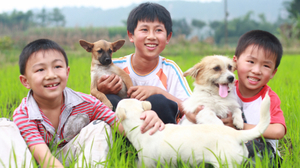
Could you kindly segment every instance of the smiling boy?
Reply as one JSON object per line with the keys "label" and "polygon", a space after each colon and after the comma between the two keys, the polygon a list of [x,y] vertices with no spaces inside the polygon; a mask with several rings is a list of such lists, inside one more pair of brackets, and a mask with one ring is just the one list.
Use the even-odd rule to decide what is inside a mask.
{"label": "smiling boy", "polygon": [[[25,47],[20,55],[19,62],[20,71],[21,75],[19,77],[21,82],[26,88],[30,90],[19,106],[14,112],[13,119],[19,129],[22,136],[26,142],[29,149],[38,163],[43,167],[63,167],[63,160],[65,166],[69,166],[69,163],[75,161],[75,167],[87,164],[98,167],[95,163],[105,161],[109,148],[107,140],[110,140],[111,134],[110,126],[116,125],[117,120],[114,112],[113,112],[101,102],[93,96],[74,91],[66,86],[70,70],[66,53],[57,43],[47,39],[39,39],[30,43]],[[158,128],[163,129],[164,125],[154,111],[145,111],[141,117],[145,121],[142,129],[143,133],[153,127],[154,128],[148,133],[153,134]],[[50,144],[57,147],[57,158],[50,152]],[[124,132],[121,123],[118,128],[120,132]]]}
{"label": "smiling boy", "polygon": [[[161,53],[169,42],[172,36],[172,20],[169,12],[162,5],[147,2],[141,4],[132,10],[129,15],[127,21],[127,32],[129,39],[135,46],[135,53],[113,60],[114,64],[118,66],[129,74],[133,83],[132,87],[128,89],[128,96],[140,100],[147,100],[151,102],[152,108],[165,123],[177,123],[176,119],[184,114],[181,103],[190,96],[191,91],[185,78],[184,78],[181,70],[175,62],[160,56]],[[106,94],[112,103],[115,108],[121,99],[115,95],[121,88],[121,81],[119,77],[115,75],[110,75],[112,76],[101,77],[97,89]]]}
{"label": "smiling boy", "polygon": [[[270,124],[262,136],[266,139],[267,143],[266,147],[269,151],[269,157],[273,158],[276,153],[280,154],[277,150],[278,143],[278,139],[282,139],[286,133],[286,126],[284,117],[280,105],[280,100],[276,93],[266,84],[272,79],[276,73],[283,54],[281,43],[275,36],[268,32],[260,30],[254,30],[246,33],[240,37],[233,60],[236,64],[238,79],[235,84],[236,88],[234,90],[245,117],[244,129],[252,129],[259,121],[259,117],[260,105],[265,94],[268,90],[271,101],[271,106],[270,110],[271,120]],[[262,139],[257,139],[252,142],[247,142],[246,144],[249,151],[249,157],[254,157],[253,146],[253,142],[258,147],[264,146]],[[265,148],[261,148],[256,151],[263,153]]]}

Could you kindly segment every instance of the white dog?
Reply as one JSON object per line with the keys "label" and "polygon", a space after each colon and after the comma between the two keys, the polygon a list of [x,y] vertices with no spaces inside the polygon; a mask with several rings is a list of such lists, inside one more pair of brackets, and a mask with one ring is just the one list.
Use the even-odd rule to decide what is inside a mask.
{"label": "white dog", "polygon": [[[223,125],[223,123],[218,117],[224,118],[227,117],[228,112],[232,112],[233,124],[239,129],[243,129],[243,122],[241,109],[233,92],[232,89],[234,86],[235,76],[233,73],[235,69],[235,65],[233,61],[227,57],[223,56],[207,56],[202,59],[202,61],[191,68],[184,73],[184,77],[190,75],[195,79],[194,84],[194,90],[192,95],[188,99],[183,102],[183,107],[186,112],[194,112],[199,105],[203,105],[204,109],[199,112],[196,117],[197,124],[216,124]],[[184,116],[180,122],[181,126],[182,125],[192,124]]]}
{"label": "white dog", "polygon": [[216,167],[220,166],[215,155],[219,158],[222,163],[227,163],[230,168],[236,163],[241,164],[248,155],[248,151],[243,142],[259,137],[265,130],[268,126],[270,121],[270,99],[268,95],[266,95],[261,106],[261,120],[257,126],[250,130],[236,130],[230,127],[222,125],[208,124],[178,125],[170,124],[166,124],[164,130],[155,132],[157,133],[150,136],[148,132],[141,134],[140,127],[143,122],[139,117],[142,112],[151,108],[151,104],[146,101],[141,101],[134,99],[124,99],[119,102],[116,110],[116,114],[123,126],[127,137],[139,153],[138,152],[139,161],[144,163],[146,167],[155,167],[158,160],[160,161],[161,165],[165,165],[167,163],[171,163],[175,166],[177,166],[177,159],[179,158],[184,162],[194,166],[198,165],[203,162],[210,163]]}

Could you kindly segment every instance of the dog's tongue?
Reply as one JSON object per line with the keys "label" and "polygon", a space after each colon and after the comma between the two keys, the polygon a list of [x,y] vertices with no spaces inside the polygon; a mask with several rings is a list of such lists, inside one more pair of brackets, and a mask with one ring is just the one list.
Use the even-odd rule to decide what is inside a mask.
{"label": "dog's tongue", "polygon": [[227,97],[228,93],[228,85],[225,85],[219,84],[219,95],[224,98],[225,97]]}

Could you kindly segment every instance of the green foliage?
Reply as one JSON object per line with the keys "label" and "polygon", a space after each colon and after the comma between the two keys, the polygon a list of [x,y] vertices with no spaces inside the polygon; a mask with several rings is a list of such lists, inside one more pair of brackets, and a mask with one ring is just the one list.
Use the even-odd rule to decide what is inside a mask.
{"label": "green foliage", "polygon": [[174,20],[172,20],[173,25],[172,27],[173,31],[173,35],[176,36],[183,34],[183,35],[188,36],[191,32],[191,28],[189,24],[187,22],[185,18],[184,19]]}
{"label": "green foliage", "polygon": [[127,36],[127,27],[109,27],[108,30],[109,37],[114,37],[121,36],[122,38],[126,38]]}
{"label": "green foliage", "polygon": [[285,7],[289,14],[289,17],[292,18],[297,18],[298,16],[299,14],[300,16],[300,0],[291,0],[293,1],[289,1],[285,2]]}
{"label": "green foliage", "polygon": [[30,10],[25,13],[21,12],[23,11],[18,11],[14,10],[11,14],[5,13],[0,14],[0,24],[5,27],[12,29],[16,28],[20,30],[25,30],[29,27],[35,25],[34,21],[33,20],[34,15],[33,14],[31,10]]}
{"label": "green foliage", "polygon": [[13,43],[12,39],[8,36],[2,36],[4,37],[0,37],[0,48],[1,50],[6,49],[11,49],[13,44]]}

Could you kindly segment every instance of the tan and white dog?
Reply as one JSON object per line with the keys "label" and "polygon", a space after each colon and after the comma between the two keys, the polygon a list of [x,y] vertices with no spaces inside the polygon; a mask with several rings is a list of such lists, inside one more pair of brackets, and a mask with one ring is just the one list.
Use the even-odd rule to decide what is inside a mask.
{"label": "tan and white dog", "polygon": [[97,98],[101,101],[112,110],[113,107],[111,103],[107,98],[105,94],[97,90],[97,83],[99,79],[102,75],[108,75],[115,74],[119,76],[120,76],[123,81],[122,84],[122,88],[119,92],[118,95],[122,98],[126,98],[127,96],[127,89],[128,89],[133,85],[131,80],[128,74],[120,68],[113,64],[112,59],[112,53],[115,52],[123,46],[125,42],[125,40],[120,40],[113,42],[108,42],[104,40],[100,40],[96,42],[92,43],[88,42],[84,40],[80,40],[79,42],[82,47],[88,52],[92,52],[91,73],[91,95],[95,96]]}
{"label": "tan and white dog", "polygon": [[250,130],[237,130],[227,126],[222,125],[208,124],[179,125],[171,124],[166,124],[164,130],[158,131],[150,136],[148,132],[141,134],[140,127],[143,122],[139,117],[143,111],[151,109],[151,104],[146,101],[141,101],[134,99],[124,99],[119,102],[116,110],[116,114],[123,126],[127,137],[136,149],[138,151],[139,163],[143,162],[147,168],[156,167],[158,159],[162,165],[172,163],[172,166],[177,166],[177,159],[181,159],[182,162],[188,163],[194,167],[203,162],[211,164],[216,167],[220,167],[218,159],[223,163],[227,163],[229,167],[234,167],[235,164],[242,164],[244,160],[248,157],[248,150],[244,143],[246,141],[259,137],[265,130],[268,126],[270,121],[270,98],[267,93],[261,105],[260,118],[258,125]]}
{"label": "tan and white dog", "polygon": [[[243,129],[243,122],[241,109],[233,92],[235,77],[234,73],[235,68],[235,64],[230,58],[223,56],[216,55],[214,56],[208,56],[203,58],[200,63],[195,65],[183,74],[185,76],[191,76],[195,79],[194,84],[194,89],[192,95],[188,99],[183,102],[183,107],[185,112],[189,112],[193,113],[199,105],[203,105],[204,109],[199,112],[196,117],[197,124],[216,124],[223,125],[223,122],[219,118],[219,117],[223,118],[227,117],[228,112],[232,112],[233,124],[239,129]],[[180,122],[181,125],[192,124],[184,116]]]}

